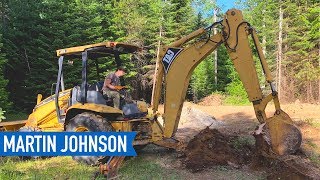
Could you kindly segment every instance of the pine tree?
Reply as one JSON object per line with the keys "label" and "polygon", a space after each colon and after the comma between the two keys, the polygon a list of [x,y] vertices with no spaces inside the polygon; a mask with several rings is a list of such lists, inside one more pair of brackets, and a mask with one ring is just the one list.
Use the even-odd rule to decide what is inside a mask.
{"label": "pine tree", "polygon": [[[199,64],[195,69],[192,75],[190,82],[190,86],[188,91],[189,95],[189,97],[192,97],[192,100],[196,102],[200,99],[210,94],[214,91],[216,90],[214,64],[215,66],[215,64],[213,60],[213,55],[210,55]],[[211,14],[215,5],[216,4],[209,1],[195,1],[193,6],[196,6],[196,11],[198,11],[198,15],[196,21],[196,25],[193,29],[195,30],[204,27],[208,26],[208,25],[213,23],[213,13]],[[210,32],[213,33],[215,32]]]}
{"label": "pine tree", "polygon": [[15,107],[20,107],[23,109],[30,99],[29,98],[28,90],[25,89],[29,86],[25,82],[28,78],[33,70],[32,64],[35,59],[34,55],[31,50],[36,48],[32,42],[37,35],[38,31],[37,27],[39,18],[38,14],[36,11],[38,5],[36,1],[28,0],[18,1],[14,0],[7,2],[8,11],[6,13],[7,18],[5,26],[2,27],[3,39],[3,43],[7,45],[2,48],[6,54],[6,58],[8,59],[8,63],[6,65],[6,70],[5,74],[9,81],[8,85],[8,89],[11,93],[10,94],[10,99],[15,103]]}
{"label": "pine tree", "polygon": [[[4,69],[6,62],[7,64],[7,60],[4,55],[2,50],[3,48],[3,43],[1,43],[2,39],[2,37],[0,34],[0,113],[3,110],[8,110],[10,108],[11,104],[9,101],[9,94],[7,90],[7,86],[8,80],[4,79]],[[0,117],[0,122],[1,120],[1,115]]]}
{"label": "pine tree", "polygon": [[[55,51],[57,49],[99,42],[112,38],[110,29],[105,26],[110,26],[110,22],[111,16],[110,12],[111,4],[105,1],[101,2],[97,0],[87,1],[61,0],[56,1],[52,0],[41,1],[31,0],[16,1],[8,1],[8,11],[6,15],[9,17],[3,30],[6,56],[9,61],[6,70],[6,75],[9,80],[9,91],[12,92],[10,98],[15,104],[16,109],[24,109],[29,111],[34,107],[36,94],[41,93],[46,97],[52,92],[51,85],[56,82],[57,66],[57,59]],[[81,62],[78,58],[73,67],[65,66],[65,81],[68,88],[78,85],[81,80]],[[96,71],[90,71],[89,77],[96,76]]]}
{"label": "pine tree", "polygon": [[286,62],[286,66],[289,67],[289,71],[294,78],[295,76],[295,84],[296,92],[300,97],[300,99],[308,102],[312,102],[315,100],[314,85],[319,76],[318,66],[317,47],[317,39],[312,38],[314,34],[309,30],[313,29],[313,23],[317,16],[317,15],[310,13],[309,9],[318,5],[314,4],[309,1],[305,0],[306,1],[292,2],[289,1],[285,3],[285,15],[287,19],[286,24],[286,45],[288,46],[287,50],[285,54],[287,58]]}
{"label": "pine tree", "polygon": [[[281,93],[281,99],[285,101],[292,101],[298,98],[302,100],[310,102],[315,100],[316,92],[320,92],[319,87],[316,86],[316,82],[319,78],[319,70],[318,72],[319,62],[317,58],[318,54],[318,42],[319,36],[316,35],[319,30],[319,23],[317,9],[320,5],[315,1],[308,0],[296,1],[290,1],[286,0],[278,1],[247,0],[244,4],[246,17],[256,28],[264,36],[268,37],[266,40],[266,52],[267,59],[276,78],[276,82],[278,82]],[[280,27],[274,28],[273,24],[279,24],[279,7],[281,6],[283,14],[283,18],[281,28],[283,29],[281,35],[279,36]],[[279,63],[275,63],[275,54],[282,57],[281,66]],[[279,43],[278,39],[282,38],[283,40],[282,44],[277,47],[275,45]],[[282,52],[278,51],[282,48]],[[276,68],[273,64],[277,64]]]}

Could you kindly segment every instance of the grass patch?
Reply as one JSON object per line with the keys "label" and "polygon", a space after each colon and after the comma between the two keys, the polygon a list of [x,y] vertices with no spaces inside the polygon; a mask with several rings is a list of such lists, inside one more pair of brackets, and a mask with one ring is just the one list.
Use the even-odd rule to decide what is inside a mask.
{"label": "grass patch", "polygon": [[230,95],[226,96],[223,100],[223,104],[226,105],[250,105],[250,103],[248,99],[249,98],[244,98],[240,96]]}
{"label": "grass patch", "polygon": [[160,166],[160,165],[153,161],[148,160],[140,156],[138,156],[129,159],[125,161],[123,166],[121,168],[119,173],[120,177],[120,179],[137,179],[141,180],[158,179],[180,179],[177,173],[173,170],[164,168]]}
{"label": "grass patch", "polygon": [[0,166],[1,166],[0,171],[0,179],[9,179],[13,180],[18,179],[35,179],[39,180],[52,179],[92,179],[94,172],[98,170],[98,167],[92,167],[82,164],[76,163],[78,162],[73,161],[71,157],[56,157],[44,159],[39,159],[33,160],[23,161],[16,157],[1,157]]}
{"label": "grass patch", "polygon": [[309,153],[307,155],[311,162],[312,162],[318,166],[320,167],[320,155],[319,153],[320,147],[315,143],[310,140],[306,140],[305,142],[310,148],[311,146],[312,151],[309,151]]}
{"label": "grass patch", "polygon": [[237,150],[241,150],[243,147],[248,146],[253,146],[255,144],[255,140],[251,137],[245,136],[241,136],[237,137],[235,140],[234,138],[231,142],[231,145]]}
{"label": "grass patch", "polygon": [[309,139],[308,141],[307,139],[306,144],[313,148],[317,148],[317,145],[311,141]]}
{"label": "grass patch", "polygon": [[309,158],[311,162],[312,162],[318,166],[320,167],[320,154],[314,153],[312,153]]}
{"label": "grass patch", "polygon": [[317,120],[312,118],[308,118],[304,120],[305,122],[311,126],[316,128],[320,128],[320,120]]}
{"label": "grass patch", "polygon": [[[78,163],[70,157],[55,157],[44,159],[39,159],[24,161],[21,160],[17,157],[0,157],[0,179],[8,179],[12,180],[29,179],[43,180],[52,179],[59,179],[82,180],[92,179],[94,173],[100,169],[97,166],[93,167],[83,164]],[[120,179],[147,179],[145,180],[154,179],[180,179],[176,171],[169,169],[164,168],[155,162],[146,159],[142,157],[133,157],[125,160],[119,171],[119,175]],[[97,179],[105,179],[101,174]]]}

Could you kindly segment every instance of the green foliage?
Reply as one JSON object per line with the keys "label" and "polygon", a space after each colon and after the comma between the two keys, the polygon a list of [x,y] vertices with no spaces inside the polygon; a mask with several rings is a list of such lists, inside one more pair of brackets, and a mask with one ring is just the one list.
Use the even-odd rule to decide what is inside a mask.
{"label": "green foliage", "polygon": [[[188,94],[189,98],[192,97],[192,99],[196,101],[216,91],[226,92],[227,96],[224,100],[224,103],[229,104],[248,104],[247,95],[239,78],[228,55],[226,48],[224,46],[220,46],[217,50],[218,52],[217,83],[215,86],[214,76],[215,78],[214,68],[214,59],[213,55],[208,56],[203,62],[198,65],[193,74],[191,80],[190,86],[188,90]],[[199,7],[198,10],[197,28],[207,26],[213,23],[213,15],[214,9],[219,10],[219,8],[215,3],[211,1],[202,0],[198,0],[193,3]],[[224,11],[217,15],[218,19],[222,19]]]}
{"label": "green foliage", "polygon": [[[215,84],[215,75],[214,58],[213,54],[204,59],[195,69],[192,75],[190,82],[190,86],[188,89],[188,95],[189,99],[196,101],[206,96],[211,94],[216,91],[224,91],[226,86],[231,80],[226,74],[230,73],[230,66],[232,65],[227,53],[226,48],[222,46],[217,48],[218,54],[218,62],[217,72],[218,70],[217,79],[217,84]],[[214,2],[205,0],[198,0],[193,2],[194,6],[196,6],[197,16],[195,29],[202,28],[200,27],[205,27],[213,23],[213,9],[217,8],[217,6]],[[220,14],[217,15],[221,16]]]}
{"label": "green foliage", "polygon": [[[51,84],[56,82],[57,64],[56,49],[75,46],[104,41],[119,41],[131,43],[145,47],[142,53],[123,57],[123,63],[130,71],[128,82],[136,88],[137,94],[146,94],[145,89],[140,87],[152,84],[146,81],[146,77],[150,78],[151,71],[144,68],[144,67],[154,64],[159,40],[163,44],[169,44],[200,27],[205,27],[213,23],[213,9],[219,9],[214,1],[204,0],[143,0],[139,1],[131,0],[108,1],[104,0],[92,0],[88,1],[80,0],[9,0],[0,2],[1,25],[0,52],[0,97],[1,107],[7,111],[12,109],[12,103],[15,110],[26,111],[30,112],[35,104],[35,100],[38,93],[48,96],[51,91]],[[245,19],[258,30],[260,40],[265,40],[262,44],[265,50],[267,60],[274,75],[277,69],[276,62],[277,49],[279,9],[280,4],[284,11],[283,36],[284,40],[283,45],[283,74],[286,78],[283,83],[291,86],[293,97],[304,97],[307,93],[310,100],[319,92],[317,86],[320,70],[318,54],[320,33],[319,5],[317,1],[304,0],[300,1],[275,1],[249,0],[243,1],[239,0],[240,6],[244,10]],[[224,47],[219,47],[218,52],[218,84],[214,85],[214,64],[211,55],[196,68],[192,77],[188,91],[190,95],[199,99],[215,91],[221,91],[231,95],[231,102],[245,102],[246,96],[240,81],[235,76],[233,66]],[[73,66],[64,66],[66,88],[70,88],[81,83],[81,62],[76,58]],[[100,74],[115,70],[116,64],[110,58],[99,59]],[[97,77],[97,72],[90,67],[89,72],[90,83],[96,81],[103,80],[103,76]],[[259,78],[263,81],[261,68],[257,66]],[[218,19],[222,18],[224,12],[218,12]],[[95,64],[90,62],[89,66],[91,67]],[[253,59],[257,60],[257,54]]]}
{"label": "green foliage", "polygon": [[[276,58],[281,55],[282,58],[280,86],[282,90],[284,98],[280,98],[290,101],[294,101],[297,97],[309,102],[313,101],[315,96],[320,97],[320,92],[318,92],[320,67],[319,64],[319,39],[320,35],[319,30],[320,25],[319,16],[319,2],[309,0],[295,1],[290,1],[286,0],[282,1],[276,1],[268,0],[264,1],[260,0],[248,0],[238,2],[242,5],[246,19],[258,30],[260,40],[264,38],[266,41],[262,45],[266,51],[266,57],[277,81],[279,77],[279,67]],[[280,27],[279,26],[279,16],[280,6],[283,13],[282,28],[282,54],[279,54],[279,47],[278,43]]]}
{"label": "green foliage", "polygon": [[[10,108],[11,104],[9,100],[9,94],[7,90],[8,79],[7,81],[4,77],[4,68],[7,62],[7,59],[5,58],[5,54],[1,53],[3,52],[3,48],[2,37],[0,33],[0,98],[1,106],[0,108],[7,110]],[[1,116],[0,119],[1,121]]]}
{"label": "green foliage", "polygon": [[0,109],[0,122],[5,119],[7,118],[4,116],[5,112],[1,107]]}
{"label": "green foliage", "polygon": [[6,119],[9,120],[25,120],[27,119],[29,114],[22,112],[11,112],[6,114]]}
{"label": "green foliage", "polygon": [[[209,56],[198,65],[194,71],[191,78],[189,91],[188,93],[193,95],[193,100],[198,100],[217,91],[224,92],[229,92],[225,89],[232,80],[233,80],[233,76],[237,76],[237,74],[230,59],[228,55],[225,47],[222,46],[217,49],[218,53],[218,66],[217,85],[215,85],[215,81],[214,79],[215,75],[214,70],[214,59],[213,54]],[[239,81],[232,83],[235,85],[235,83],[240,83],[242,86],[240,79],[235,79]]]}
{"label": "green foliage", "polygon": [[164,44],[169,44],[174,41],[191,32],[194,28],[194,24],[195,16],[189,0],[170,0],[166,1],[158,0],[154,1],[148,0],[137,1],[133,0],[121,0],[114,3],[114,15],[112,19],[113,24],[111,27],[112,31],[116,33],[117,36],[116,41],[123,41],[145,47],[142,53],[137,54],[123,62],[123,63],[138,75],[125,78],[136,90],[135,93],[136,98],[143,98],[149,101],[151,97],[151,80],[150,75],[154,73],[153,70],[147,70],[146,67],[155,63],[156,54],[159,43]]}
{"label": "green foliage", "polygon": [[[109,29],[111,13],[110,14],[111,2],[90,1],[54,0],[48,0],[40,2],[31,0],[15,1],[7,1],[8,10],[3,23],[7,25],[2,28],[5,46],[6,58],[10,60],[6,66],[6,75],[9,81],[8,89],[11,93],[10,98],[14,103],[17,110],[31,111],[35,103],[36,96],[39,92],[46,97],[51,93],[51,85],[56,82],[57,66],[57,58],[54,50],[58,49],[104,41],[113,37]],[[75,63],[74,66],[65,66],[65,81],[67,89],[77,84],[81,81],[81,63]],[[96,74],[96,71],[91,71],[89,75]],[[25,6],[21,4],[29,4]]]}
{"label": "green foliage", "polygon": [[214,72],[212,58],[213,57],[209,58],[208,58],[199,64],[195,70],[192,76],[191,80],[191,84],[190,84],[193,89],[193,92],[194,96],[198,99],[202,98],[210,94],[215,90],[214,77]]}
{"label": "green foliage", "polygon": [[250,103],[247,97],[247,94],[241,82],[237,81],[238,82],[232,82],[227,86],[226,90],[228,94],[224,100],[224,104],[237,105],[247,105]]}
{"label": "green foliage", "polygon": [[248,147],[254,146],[255,142],[254,138],[251,136],[238,136],[240,137],[236,137],[236,138],[231,140],[231,144],[236,150],[240,150],[247,146]]}
{"label": "green foliage", "polygon": [[225,90],[228,96],[224,99],[224,104],[244,105],[249,103],[248,98],[247,92],[246,92],[244,87],[240,79],[238,74],[233,66],[229,66],[231,72],[228,76],[231,80],[231,82],[226,86]]}

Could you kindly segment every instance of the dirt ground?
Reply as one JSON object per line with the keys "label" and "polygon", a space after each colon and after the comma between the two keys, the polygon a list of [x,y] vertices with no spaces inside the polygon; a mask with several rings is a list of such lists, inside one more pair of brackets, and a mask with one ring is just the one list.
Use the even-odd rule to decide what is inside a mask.
{"label": "dirt ground", "polygon": [[[289,179],[320,179],[320,170],[319,166],[320,156],[320,105],[304,104],[293,104],[283,105],[282,109],[290,115],[300,129],[303,135],[303,140],[301,148],[295,156],[284,157],[277,160],[263,157],[258,154],[255,145],[255,140],[252,135],[258,123],[256,119],[252,106],[229,106],[217,105],[213,106],[209,103],[201,104],[185,103],[176,137],[178,139],[189,143],[182,149],[183,152],[170,153],[166,152],[162,154],[165,160],[161,159],[159,163],[166,167],[169,167],[181,169],[181,175],[189,179]],[[266,112],[269,117],[274,113],[274,108],[268,104]],[[157,151],[167,151],[161,149]]]}

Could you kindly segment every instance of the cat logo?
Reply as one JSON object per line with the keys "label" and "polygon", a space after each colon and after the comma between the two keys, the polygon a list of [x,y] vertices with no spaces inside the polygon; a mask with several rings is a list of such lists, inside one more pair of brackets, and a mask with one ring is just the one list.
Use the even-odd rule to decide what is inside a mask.
{"label": "cat logo", "polygon": [[177,56],[183,49],[181,48],[168,48],[168,49],[165,55],[162,60],[163,66],[164,64],[165,72],[168,73],[168,71],[172,63]]}

